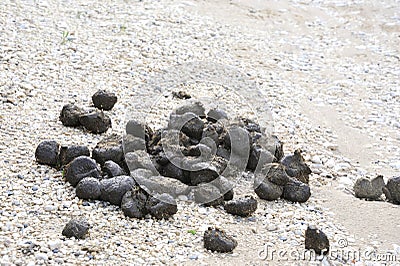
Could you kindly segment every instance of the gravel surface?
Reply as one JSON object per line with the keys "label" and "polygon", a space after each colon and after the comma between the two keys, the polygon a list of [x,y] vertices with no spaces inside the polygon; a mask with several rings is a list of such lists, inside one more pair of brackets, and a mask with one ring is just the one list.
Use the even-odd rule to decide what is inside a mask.
{"label": "gravel surface", "polygon": [[[0,3],[0,159],[0,263],[6,265],[65,264],[211,264],[222,263],[256,265],[274,261],[263,260],[264,247],[269,246],[276,250],[304,252],[304,233],[309,223],[315,225],[327,235],[333,250],[341,248],[344,240],[352,250],[387,249],[400,260],[400,249],[398,239],[399,221],[394,216],[384,225],[395,237],[379,238],[381,228],[372,228],[375,238],[362,238],[353,231],[354,227],[343,226],[336,213],[327,209],[330,205],[352,210],[352,206],[341,206],[341,191],[350,191],[358,176],[375,176],[380,172],[386,179],[400,172],[399,38],[400,26],[399,1],[281,1],[264,4],[260,1],[178,1],[172,0],[150,1],[61,1],[51,0],[35,1],[5,0]],[[43,140],[55,140],[63,145],[88,145],[91,151],[102,137],[78,129],[64,127],[58,119],[62,106],[68,103],[90,107],[92,94],[101,89],[117,94],[118,101],[112,110],[107,112],[112,120],[112,127],[105,135],[122,132],[125,120],[132,109],[143,115],[143,106],[155,103],[146,117],[151,125],[158,125],[181,100],[172,99],[171,88],[166,87],[161,94],[157,89],[146,86],[146,80],[154,74],[177,64],[205,60],[234,67],[256,83],[272,111],[275,132],[283,141],[286,155],[300,147],[313,172],[309,179],[313,195],[306,203],[295,204],[282,200],[270,202],[258,200],[258,210],[251,217],[239,218],[226,213],[223,208],[201,207],[196,204],[180,202],[177,213],[169,220],[133,219],[125,217],[119,208],[99,201],[83,202],[76,198],[73,187],[62,179],[62,172],[35,163],[35,147]],[[251,115],[262,105],[259,100],[219,86],[212,88],[204,84],[179,88],[211,105],[213,98],[223,102],[229,112]],[[209,227],[220,227],[238,241],[238,247],[231,254],[214,254],[204,249],[202,236]],[[68,220],[85,216],[90,226],[86,239],[77,240],[65,238],[61,233]],[[244,176],[237,185],[235,199],[251,193],[252,176]],[[322,265],[350,264],[352,260],[325,258]],[[326,198],[325,190],[339,190],[338,198]],[[379,213],[370,213],[369,218],[380,220]],[[399,207],[385,202],[391,208],[398,214]],[[310,265],[309,261],[297,260],[299,265]],[[362,202],[361,208],[368,208],[368,202]],[[372,263],[362,258],[360,264]],[[367,224],[360,227],[369,229]]]}

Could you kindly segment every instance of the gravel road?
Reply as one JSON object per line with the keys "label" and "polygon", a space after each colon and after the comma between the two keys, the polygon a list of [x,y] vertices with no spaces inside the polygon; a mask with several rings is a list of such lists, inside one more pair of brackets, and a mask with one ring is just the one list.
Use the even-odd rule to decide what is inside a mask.
{"label": "gravel road", "polygon": [[[266,245],[277,251],[304,252],[304,232],[308,224],[314,224],[325,232],[331,242],[331,250],[356,250],[395,254],[400,262],[398,206],[385,202],[360,201],[349,194],[356,179],[361,176],[373,177],[383,173],[385,180],[400,173],[400,66],[399,62],[400,20],[399,0],[375,1],[258,1],[254,0],[180,1],[171,0],[149,1],[111,1],[3,0],[0,4],[0,133],[0,265],[70,264],[100,265],[121,264],[223,264],[246,265],[283,264],[276,259],[264,258]],[[155,90],[147,90],[146,81],[153,73],[192,61],[207,61],[236,68],[257,84],[272,113],[275,133],[285,142],[285,154],[300,148],[313,171],[310,180],[313,195],[307,203],[295,204],[282,200],[271,202],[259,200],[259,208],[251,218],[236,218],[219,208],[201,207],[195,204],[179,203],[177,214],[169,220],[129,219],[114,207],[97,201],[86,204],[75,197],[74,189],[62,180],[61,172],[34,162],[34,151],[40,140],[53,139],[65,145],[88,145],[91,150],[102,137],[62,126],[58,118],[62,106],[68,102],[90,107],[92,94],[101,88],[115,92],[119,100],[110,114],[114,127],[105,134],[121,133],[127,110],[139,108],[145,99],[150,102],[161,95]],[[213,254],[203,248],[202,234],[210,225],[221,227],[236,238],[240,245],[230,254]],[[61,235],[62,228],[72,217],[86,216],[91,226],[89,236],[82,240],[67,239]],[[213,90],[205,86],[196,88],[206,95],[226,100],[227,106],[240,113],[243,105],[254,107],[251,99],[228,96],[231,91],[212,94]],[[161,119],[170,113],[163,101],[155,101],[151,116]],[[251,193],[251,180],[244,177],[237,187],[238,195]],[[325,257],[322,265],[352,264],[352,259]],[[292,263],[302,265],[320,265],[319,261],[298,260]],[[357,264],[380,265],[364,257]],[[196,91],[186,88],[190,94]]]}

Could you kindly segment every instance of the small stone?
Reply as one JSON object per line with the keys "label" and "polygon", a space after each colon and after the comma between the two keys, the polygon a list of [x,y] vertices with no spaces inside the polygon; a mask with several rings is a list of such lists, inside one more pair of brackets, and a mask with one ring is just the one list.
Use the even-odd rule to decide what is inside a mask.
{"label": "small stone", "polygon": [[197,260],[198,258],[198,254],[191,254],[190,256],[189,254],[189,259],[193,260]]}
{"label": "small stone", "polygon": [[312,164],[311,167],[313,173],[316,174],[320,174],[322,176],[326,176],[327,174],[328,173],[324,172],[323,171],[324,166],[321,164]]}
{"label": "small stone", "polygon": [[89,132],[96,134],[100,134],[106,132],[110,127],[111,129],[111,119],[107,115],[102,112],[101,112],[93,111],[95,112],[86,113],[79,116],[79,120],[80,124],[86,128]]}
{"label": "small stone", "polygon": [[35,154],[36,161],[41,164],[43,164],[51,166],[57,166],[59,154],[60,145],[55,141],[44,141],[40,143],[36,149]]}
{"label": "small stone", "polygon": [[325,147],[333,151],[336,151],[338,149],[338,145],[336,144],[331,143],[327,143],[323,145],[325,146]]}
{"label": "small stone", "polygon": [[111,178],[107,179],[104,179],[100,181],[101,185],[101,199],[105,201],[109,202],[114,205],[120,206],[122,199],[126,192],[130,190],[135,184],[135,182],[133,178],[129,176],[119,176]]}
{"label": "small stone", "polygon": [[48,240],[48,245],[51,250],[58,249],[60,249],[62,245],[62,242],[59,240],[50,240],[49,242]]}
{"label": "small stone", "polygon": [[106,110],[111,110],[114,106],[117,101],[117,97],[114,93],[108,92],[104,90],[99,90],[92,96],[92,100],[95,107],[99,109]]}
{"label": "small stone", "polygon": [[400,203],[400,176],[398,177],[393,177],[389,179],[386,185],[383,190],[384,190],[385,195],[388,200],[398,204]]}
{"label": "small stone", "polygon": [[233,200],[225,203],[224,206],[225,211],[231,214],[240,216],[245,217],[249,216],[256,211],[257,207],[257,200],[255,199],[251,196],[246,196],[243,198],[241,198],[237,200]]}
{"label": "small stone", "polygon": [[375,200],[373,199],[378,199],[383,193],[383,189],[385,186],[384,179],[383,181],[383,176],[378,176],[372,180],[369,179],[364,177],[359,178],[355,183],[353,189],[356,197],[359,198],[365,198]]}
{"label": "small stone", "polygon": [[267,227],[268,232],[269,231],[273,231],[277,230],[277,226],[273,224],[269,224]]}
{"label": "small stone", "polygon": [[207,231],[205,231],[203,241],[204,239],[204,247],[209,250],[223,253],[232,252],[236,247],[238,243],[235,239],[229,236],[223,231],[217,228],[213,228],[209,227]]}
{"label": "small stone", "polygon": [[77,127],[81,125],[79,119],[80,116],[82,115],[83,111],[82,109],[72,104],[67,104],[65,105],[64,105],[60,114],[59,118],[63,125],[66,126],[73,127]]}
{"label": "small stone", "polygon": [[334,170],[335,172],[346,171],[350,169],[351,167],[352,166],[348,163],[344,162],[345,163],[339,163],[334,166]]}
{"label": "small stone", "polygon": [[259,124],[252,120],[247,118],[241,117],[237,120],[239,120],[239,125],[245,129],[249,132],[256,132],[261,133],[261,128]]}
{"label": "small stone", "polygon": [[69,163],[74,159],[80,156],[90,156],[90,152],[87,146],[83,146],[73,145],[73,146],[66,147],[68,146],[62,146],[60,150],[59,161],[61,166],[67,165]]}
{"label": "small stone", "polygon": [[100,182],[98,179],[91,177],[86,177],[79,182],[76,187],[76,196],[81,199],[90,199],[94,200],[98,199],[101,195],[101,187]]}
{"label": "small stone", "polygon": [[315,155],[311,158],[311,162],[315,164],[322,164],[322,162],[319,156]]}
{"label": "small stone", "polygon": [[48,205],[44,207],[44,210],[48,212],[54,211],[58,208],[57,207],[52,205]]}
{"label": "small stone", "polygon": [[302,236],[303,234],[301,230],[296,230],[295,229],[294,234],[298,236]]}
{"label": "small stone", "polygon": [[203,207],[199,207],[198,210],[199,213],[202,214],[208,214],[208,212],[207,208]]}
{"label": "small stone", "polygon": [[48,256],[44,253],[38,253],[35,255],[35,259],[37,260],[41,260],[46,261],[48,260]]}
{"label": "small stone", "polygon": [[78,219],[71,219],[65,226],[61,234],[69,238],[74,237],[77,239],[83,239],[89,230],[89,225],[85,218],[82,218]]}
{"label": "small stone", "polygon": [[305,248],[308,249],[312,249],[318,254],[327,254],[329,250],[330,244],[329,246],[329,241],[326,235],[322,231],[318,229],[314,226],[308,226],[308,227],[305,233]]}
{"label": "small stone", "polygon": [[282,164],[286,167],[286,171],[289,176],[293,177],[302,182],[308,184],[309,180],[309,175],[312,173],[311,170],[305,162],[304,159],[301,154],[301,150],[297,149],[294,153],[295,154],[287,156],[282,160]]}
{"label": "small stone", "polygon": [[31,187],[33,188],[31,189],[34,191],[36,191],[40,188],[36,185],[35,185]]}
{"label": "small stone", "polygon": [[283,241],[286,241],[287,239],[287,237],[285,236],[279,236],[279,239]]}
{"label": "small stone", "polygon": [[183,201],[188,201],[189,200],[188,196],[184,195],[178,195],[177,198],[178,200]]}
{"label": "small stone", "polygon": [[176,91],[172,92],[173,97],[180,99],[189,99],[192,97],[186,92],[183,91],[175,92]]}
{"label": "small stone", "polygon": [[75,187],[83,178],[88,177],[93,177],[97,179],[101,179],[101,174],[96,162],[92,158],[85,156],[79,156],[66,166],[65,171],[65,177],[68,182],[73,186]]}
{"label": "small stone", "polygon": [[396,170],[400,170],[400,161],[397,161],[390,163],[390,166]]}
{"label": "small stone", "polygon": [[335,167],[336,163],[334,159],[330,158],[332,159],[328,159],[324,164],[326,167],[331,168]]}
{"label": "small stone", "polygon": [[102,170],[107,176],[107,178],[110,178],[123,175],[126,175],[126,172],[115,162],[111,160],[105,162],[102,168]]}
{"label": "small stone", "polygon": [[393,248],[394,254],[399,255],[400,255],[400,245],[394,244],[393,243]]}
{"label": "small stone", "polygon": [[282,197],[283,198],[290,201],[294,202],[298,202],[302,203],[307,201],[311,195],[310,187],[306,184],[297,180],[292,179],[292,180],[287,183],[284,187]]}

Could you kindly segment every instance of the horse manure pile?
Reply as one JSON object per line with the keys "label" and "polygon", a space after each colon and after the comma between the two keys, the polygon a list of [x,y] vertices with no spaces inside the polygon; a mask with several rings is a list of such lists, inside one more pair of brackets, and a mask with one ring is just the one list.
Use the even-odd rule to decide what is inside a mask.
{"label": "horse manure pile", "polygon": [[[269,134],[264,128],[255,121],[241,117],[230,119],[226,111],[216,108],[206,110],[201,102],[191,102],[174,110],[170,115],[167,126],[159,129],[153,129],[143,121],[132,119],[126,123],[124,136],[111,134],[104,137],[91,152],[86,146],[63,146],[52,140],[43,141],[38,146],[35,153],[37,162],[63,170],[63,177],[75,188],[76,196],[84,200],[101,200],[120,207],[125,215],[132,218],[140,219],[151,216],[155,219],[167,219],[178,211],[177,205],[179,201],[193,201],[205,206],[222,206],[227,213],[244,217],[251,216],[257,209],[256,195],[263,200],[271,201],[280,198],[293,202],[306,202],[311,195],[308,183],[311,170],[305,163],[300,150],[296,150],[293,154],[284,156],[283,144],[277,136]],[[82,126],[92,133],[103,133],[111,126],[111,120],[102,112],[97,111],[86,113],[74,105],[65,105],[61,111],[60,120],[66,126]],[[217,228],[211,228],[204,234],[204,244],[207,249],[222,252],[230,252],[237,246],[236,241]],[[235,198],[235,184],[239,182],[244,171],[254,173],[254,195]],[[100,91],[93,95],[93,104],[100,109],[110,110],[116,102],[116,97],[104,91]]]}

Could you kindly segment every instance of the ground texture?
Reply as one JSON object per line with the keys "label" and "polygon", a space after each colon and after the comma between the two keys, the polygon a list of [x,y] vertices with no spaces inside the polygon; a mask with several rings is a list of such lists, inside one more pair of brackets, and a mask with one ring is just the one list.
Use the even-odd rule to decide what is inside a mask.
{"label": "ground texture", "polygon": [[[352,186],[357,177],[383,174],[386,179],[400,173],[400,66],[399,61],[400,21],[399,1],[206,1],[121,1],[61,1],[51,0],[37,1],[5,0],[0,2],[0,168],[0,263],[26,265],[59,263],[108,265],[113,264],[229,264],[233,265],[294,264],[306,265],[319,263],[292,258],[290,262],[279,262],[277,257],[265,257],[266,247],[278,251],[304,253],[304,231],[308,224],[314,224],[327,234],[333,250],[374,250],[381,254],[393,254],[400,260],[398,206],[385,202],[360,201],[351,195]],[[258,210],[251,218],[236,218],[220,209],[181,203],[175,217],[165,221],[128,219],[115,207],[98,202],[84,204],[75,197],[74,189],[62,179],[61,172],[36,164],[34,160],[34,151],[39,142],[46,139],[53,139],[65,145],[80,144],[93,148],[102,137],[62,126],[57,118],[62,106],[69,102],[84,106],[91,105],[91,95],[99,89],[111,90],[118,95],[119,101],[110,113],[113,123],[112,132],[120,133],[125,117],[125,110],[141,105],[145,99],[157,99],[161,94],[146,88],[146,78],[155,72],[189,61],[206,61],[235,68],[257,83],[272,113],[276,133],[285,143],[285,153],[291,153],[299,147],[313,170],[310,183],[313,195],[307,203],[294,204],[281,200],[270,202],[260,200]],[[209,226],[218,226],[236,238],[239,244],[232,254],[213,254],[203,249],[202,235]],[[83,240],[65,239],[61,234],[62,228],[73,217],[86,216],[91,226],[89,237]],[[323,259],[324,265],[359,264],[377,263],[371,257],[355,259],[329,257]],[[228,97],[227,103],[240,114],[241,106],[253,106],[252,99]],[[251,180],[243,178],[237,189],[239,195],[251,193]],[[170,112],[160,102],[152,108],[152,116],[165,117]],[[216,97],[227,98],[224,92],[218,92]]]}

